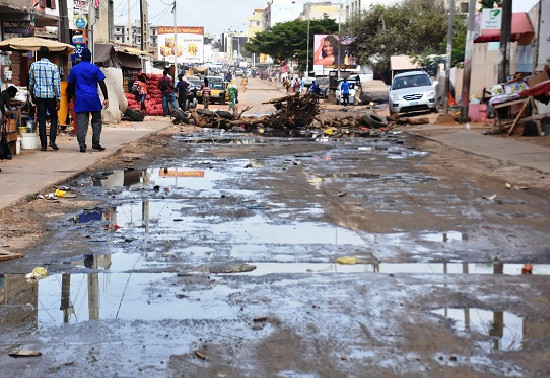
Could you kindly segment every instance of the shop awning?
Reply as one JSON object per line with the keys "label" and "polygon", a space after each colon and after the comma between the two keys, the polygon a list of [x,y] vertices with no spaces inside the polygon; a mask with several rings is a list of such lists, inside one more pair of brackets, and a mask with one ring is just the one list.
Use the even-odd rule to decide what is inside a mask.
{"label": "shop awning", "polygon": [[46,46],[53,52],[59,52],[68,54],[73,52],[74,46],[53,40],[36,37],[30,37],[26,38],[14,38],[2,41],[0,41],[0,50],[9,51],[38,51],[42,46]]}
{"label": "shop awning", "polygon": [[121,65],[126,68],[133,69],[142,69],[142,65],[140,60],[138,56],[133,54],[125,53],[127,52],[118,51],[117,54]]}
{"label": "shop awning", "polygon": [[[531,42],[534,37],[534,30],[528,15],[528,13],[512,13],[511,34],[511,42],[517,42],[522,45],[531,43]],[[476,24],[475,43],[492,42],[500,42],[500,29],[480,29],[481,25],[481,14],[476,16]]]}

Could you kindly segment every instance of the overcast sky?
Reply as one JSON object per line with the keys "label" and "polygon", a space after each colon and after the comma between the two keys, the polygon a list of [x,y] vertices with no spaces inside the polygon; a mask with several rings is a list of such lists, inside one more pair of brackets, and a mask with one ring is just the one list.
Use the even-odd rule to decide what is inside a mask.
{"label": "overcast sky", "polygon": [[[204,26],[207,33],[220,34],[228,28],[246,31],[248,18],[252,15],[254,8],[265,8],[267,1],[263,0],[177,0],[177,20],[179,26]],[[173,0],[149,0],[149,21],[152,25],[163,26],[170,26],[174,24],[174,16],[171,12]],[[114,0],[116,23],[128,23],[128,0]],[[539,0],[513,0],[513,12],[526,12]],[[139,0],[130,0],[131,16],[131,23],[139,18]],[[309,0],[295,0],[299,4],[304,4]],[[321,0],[311,0],[312,4]],[[345,0],[340,1],[345,5]]]}

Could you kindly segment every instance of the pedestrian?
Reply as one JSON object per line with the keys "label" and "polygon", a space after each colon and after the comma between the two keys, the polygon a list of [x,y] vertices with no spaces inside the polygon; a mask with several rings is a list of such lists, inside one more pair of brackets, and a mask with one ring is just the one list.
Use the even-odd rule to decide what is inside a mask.
{"label": "pedestrian", "polygon": [[237,102],[238,89],[237,88],[233,82],[232,82],[228,85],[229,101],[229,108],[232,110]]}
{"label": "pedestrian", "polygon": [[245,76],[242,76],[241,79],[241,85],[243,92],[246,92],[247,86],[247,80]]}
{"label": "pedestrian", "polygon": [[168,75],[168,70],[166,67],[163,71],[163,75],[158,81],[158,86],[162,94],[162,100],[163,116],[169,115],[172,111],[176,110],[178,106],[171,78]]}
{"label": "pedestrian", "polygon": [[301,85],[299,80],[297,79],[299,78],[295,78],[294,83],[294,91],[295,93],[299,93],[300,91]]}
{"label": "pedestrian", "polygon": [[341,85],[341,89],[343,100],[343,105],[345,106],[349,105],[350,86],[348,82],[347,83],[347,78],[344,78],[344,80],[342,84]]}
{"label": "pedestrian", "polygon": [[202,94],[204,106],[204,109],[208,109],[211,92],[211,90],[209,86],[208,87],[208,82],[209,81],[205,80],[205,84],[202,89]]}
{"label": "pedestrian", "polygon": [[187,79],[181,72],[178,76],[179,81],[176,87],[178,94],[178,103],[180,108],[185,111],[186,110],[187,102],[188,84]]}
{"label": "pedestrian", "polygon": [[312,95],[313,98],[315,103],[318,103],[318,96],[319,88],[314,80],[312,83],[309,90]]}
{"label": "pedestrian", "polygon": [[11,105],[10,107],[11,99],[15,97],[17,93],[17,88],[14,86],[9,86],[9,87],[1,92],[0,97],[0,112],[2,120],[3,123],[8,117],[6,113],[11,110]]}
{"label": "pedestrian", "polygon": [[147,95],[147,84],[146,75],[142,73],[138,78],[138,90],[140,97],[140,107],[143,114],[145,115],[147,114],[145,102]]}
{"label": "pedestrian", "polygon": [[225,80],[225,82],[231,82],[232,80],[232,76],[230,72],[228,71],[227,71],[224,78]]}
{"label": "pedestrian", "polygon": [[[92,54],[88,48],[83,48],[81,55],[82,61],[73,67],[68,76],[68,88],[69,92],[74,99],[74,108],[77,120],[77,140],[79,144],[80,152],[85,153],[87,147],[85,142],[88,128],[89,118],[91,114],[92,139],[92,149],[99,151],[106,150],[100,145],[100,140],[102,125],[101,112],[102,108],[108,108],[109,104],[108,93],[107,87],[104,81],[106,77],[98,67],[91,63]],[[99,84],[104,100],[102,104],[97,90]]]}
{"label": "pedestrian", "polygon": [[55,150],[59,149],[55,142],[57,134],[58,118],[57,112],[60,107],[60,100],[61,94],[59,68],[53,63],[49,61],[50,53],[49,48],[45,46],[40,46],[39,52],[42,60],[32,63],[29,69],[29,90],[31,94],[32,101],[37,107],[37,114],[39,125],[39,132],[41,144],[41,151],[46,151],[48,145],[46,131],[46,113],[49,112],[50,118],[50,141],[49,146]]}

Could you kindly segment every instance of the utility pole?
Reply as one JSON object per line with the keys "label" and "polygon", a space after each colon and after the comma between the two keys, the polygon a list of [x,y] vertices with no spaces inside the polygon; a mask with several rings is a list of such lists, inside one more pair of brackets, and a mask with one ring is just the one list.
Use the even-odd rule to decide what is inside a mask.
{"label": "utility pole", "polygon": [[509,71],[510,49],[509,50],[511,31],[512,5],[512,0],[502,0],[502,23],[500,37],[500,43],[498,59],[498,82],[502,83],[506,82]]}
{"label": "utility pole", "polygon": [[449,16],[448,25],[447,42],[446,55],[445,76],[443,92],[442,97],[443,103],[442,114],[447,116],[448,112],[448,99],[450,88],[450,76],[451,62],[452,44],[453,30],[455,15],[455,10],[456,6],[453,0],[449,1]]}
{"label": "utility pole", "polygon": [[141,27],[141,50],[148,52],[149,48],[149,36],[148,13],[148,7],[147,0],[140,0]]}
{"label": "utility pole", "polygon": [[311,4],[310,6],[310,1],[308,0],[307,7],[307,28],[306,55],[306,77],[309,77],[309,44],[310,34],[309,36],[310,28],[310,10]]}
{"label": "utility pole", "polygon": [[132,35],[131,20],[131,6],[130,1],[132,0],[127,0],[128,14],[128,21],[127,19],[128,25],[128,40],[129,44],[133,45]]}
{"label": "utility pole", "polygon": [[535,53],[533,57],[532,72],[533,76],[535,74],[538,66],[540,46],[541,30],[542,23],[541,19],[542,13],[542,1],[539,1],[538,8],[538,21],[537,32],[536,41],[533,48],[534,48]]}
{"label": "utility pole", "polygon": [[177,17],[177,13],[176,0],[173,1],[173,6],[172,11],[174,15],[174,29],[175,47],[174,45],[175,53],[175,73],[173,78],[174,84],[175,85],[176,84],[176,80],[178,73],[178,30]]}
{"label": "utility pole", "polygon": [[[67,44],[71,44],[69,33],[68,19],[68,15],[67,2],[62,0],[59,4],[59,26],[58,30],[59,34],[59,41]],[[68,63],[69,55],[65,54],[60,54],[60,66],[61,74],[64,78],[66,74],[65,70],[68,70]]]}
{"label": "utility pole", "polygon": [[473,51],[474,33],[475,26],[476,0],[470,0],[469,8],[466,44],[464,64],[464,68],[463,85],[461,99],[461,107],[459,120],[462,124],[468,122],[469,99],[470,93],[471,76]]}

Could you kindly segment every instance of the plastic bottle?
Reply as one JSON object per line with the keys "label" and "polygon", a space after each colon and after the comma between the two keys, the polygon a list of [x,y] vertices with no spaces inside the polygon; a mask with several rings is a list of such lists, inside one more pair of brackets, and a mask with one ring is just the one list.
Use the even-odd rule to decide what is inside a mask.
{"label": "plastic bottle", "polygon": [[470,122],[466,123],[466,128],[465,126],[466,130],[471,130],[471,127],[469,123]]}

